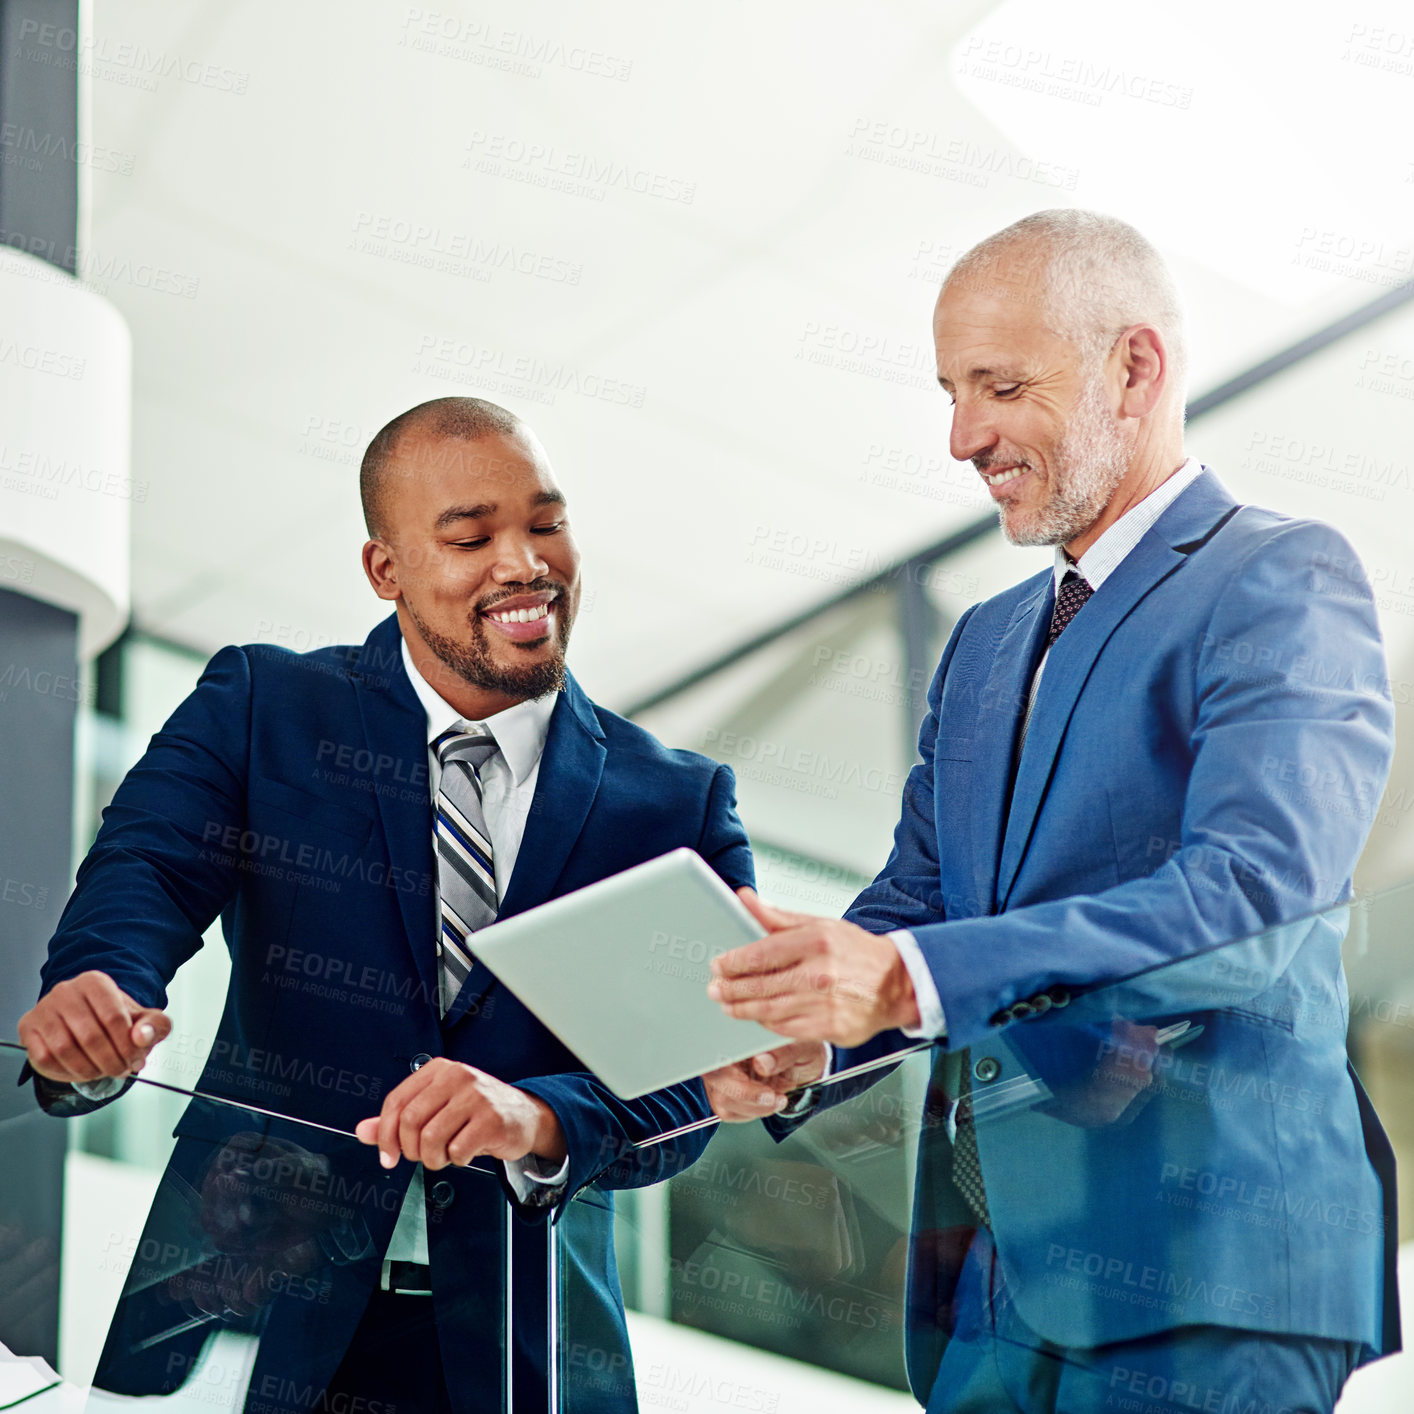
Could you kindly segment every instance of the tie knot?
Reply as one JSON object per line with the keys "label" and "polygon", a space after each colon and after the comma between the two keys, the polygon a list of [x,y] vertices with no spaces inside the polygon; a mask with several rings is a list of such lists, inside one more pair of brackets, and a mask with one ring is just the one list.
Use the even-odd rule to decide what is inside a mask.
{"label": "tie knot", "polygon": [[434,741],[434,748],[443,769],[452,761],[463,761],[479,772],[485,761],[499,749],[494,737],[485,732],[473,732],[454,726]]}
{"label": "tie knot", "polygon": [[1047,640],[1048,647],[1054,643],[1094,592],[1087,580],[1074,569],[1068,569],[1063,577],[1056,597],[1052,620]]}

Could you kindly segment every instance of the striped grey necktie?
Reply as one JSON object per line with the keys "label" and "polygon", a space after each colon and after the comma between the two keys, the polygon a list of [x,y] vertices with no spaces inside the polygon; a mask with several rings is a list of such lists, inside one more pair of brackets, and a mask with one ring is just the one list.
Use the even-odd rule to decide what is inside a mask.
{"label": "striped grey necktie", "polygon": [[498,906],[493,851],[482,808],[481,766],[499,749],[494,738],[485,732],[469,732],[456,726],[433,742],[442,769],[434,814],[441,916],[438,946],[441,1014],[446,1014],[473,966],[467,936],[495,919]]}

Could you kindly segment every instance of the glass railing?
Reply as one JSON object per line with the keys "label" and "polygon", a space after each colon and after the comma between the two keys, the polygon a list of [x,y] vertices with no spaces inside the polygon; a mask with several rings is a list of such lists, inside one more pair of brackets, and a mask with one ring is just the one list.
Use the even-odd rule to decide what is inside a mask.
{"label": "glass railing", "polygon": [[[1390,1158],[1414,1159],[1414,888],[1402,888],[1144,971],[1099,989],[1049,990],[1010,1010],[965,1050],[927,1047],[856,1078],[830,1082],[803,1123],[721,1125],[695,1163],[696,1144],[652,1146],[669,1181],[609,1192],[645,1154],[619,1154],[604,1187],[585,1190],[551,1224],[516,1215],[499,1173],[478,1167],[425,1175],[432,1270],[387,1260],[410,1166],[384,1173],[373,1150],[301,1118],[202,1099],[181,1101],[140,1081],[95,1116],[43,1113],[13,1051],[0,1053],[0,1409],[21,1398],[32,1412],[157,1400],[163,1408],[387,1414],[437,1408],[412,1377],[435,1350],[457,1411],[861,1411],[914,1408],[936,1391],[977,1389],[980,1409],[997,1379],[1015,1407],[1153,1411],[1318,1408],[1359,1361],[1339,1406],[1343,1414],[1407,1413],[1413,1380],[1406,1356],[1369,1360],[1397,1342],[1397,1210]],[[95,1127],[120,1110],[134,1131],[173,1133],[159,1169],[91,1153]],[[370,1347],[355,1334],[370,1300],[408,1314],[392,1349]]]}
{"label": "glass railing", "polygon": [[[51,1088],[40,1101],[32,1082],[21,1082],[22,1052],[0,1051],[0,1409],[22,1401],[27,1412],[132,1406],[133,1399],[166,1410],[330,1411],[334,1414],[383,1414],[420,1407],[411,1362],[421,1349],[437,1354],[428,1265],[387,1259],[412,1165],[382,1170],[376,1152],[346,1133],[262,1109],[199,1098],[187,1101],[173,1127],[169,1093],[139,1080],[110,1104],[143,1129],[165,1121],[171,1139],[160,1171],[102,1158],[71,1145],[72,1130],[98,1117],[69,1115],[73,1092]],[[476,1166],[425,1175],[426,1224],[436,1226],[438,1314],[460,1332],[441,1352],[449,1383],[475,1394],[466,1408],[502,1410],[514,1377],[529,1375],[527,1396],[542,1406],[545,1324],[543,1292],[537,1318],[527,1322],[517,1360],[507,1254],[510,1210],[495,1171]],[[355,1335],[371,1300],[396,1315],[397,1348],[372,1349]]]}
{"label": "glass railing", "polygon": [[586,1273],[573,1256],[581,1234],[611,1223],[610,1196],[590,1188],[559,1221],[558,1408],[572,1412],[630,1407],[690,1411],[907,1408],[935,1397],[935,1407],[1172,1411],[1330,1408],[1343,1384],[1342,1414],[1408,1409],[1414,1358],[1373,1359],[1399,1345],[1394,1157],[1414,1158],[1414,887],[1405,887],[1152,968],[1096,990],[1054,988],[1012,1008],[966,1049],[933,1048],[825,1089],[804,1123],[721,1125],[698,1162],[620,1205],[616,1239],[633,1347],[626,1358],[602,1339],[602,1276]]}

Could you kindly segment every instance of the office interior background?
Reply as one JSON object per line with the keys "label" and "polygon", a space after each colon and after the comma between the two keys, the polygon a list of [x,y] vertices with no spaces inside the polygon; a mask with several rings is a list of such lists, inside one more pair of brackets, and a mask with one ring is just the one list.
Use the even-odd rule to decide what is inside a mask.
{"label": "office interior background", "polygon": [[[1191,353],[1189,447],[1240,499],[1333,522],[1355,545],[1376,591],[1398,719],[1396,767],[1356,879],[1360,894],[1384,897],[1414,876],[1414,569],[1410,530],[1414,499],[1414,23],[1401,5],[1104,4],[1099,0],[666,5],[495,4],[101,2],[10,10],[6,46],[77,82],[78,143],[45,147],[43,124],[6,109],[0,156],[9,168],[68,163],[77,187],[75,278],[119,315],[131,341],[130,449],[115,432],[101,478],[67,480],[8,449],[0,506],[98,522],[120,564],[80,619],[80,677],[53,705],[76,713],[72,858],[82,858],[110,792],[217,648],[234,641],[307,649],[361,639],[385,611],[362,576],[357,464],[372,433],[414,402],[457,392],[491,398],[526,418],[542,438],[569,498],[587,586],[569,664],[590,695],[662,736],[732,765],[765,896],[809,911],[839,912],[885,859],[930,674],[950,627],[968,606],[1044,566],[1049,552],[1006,545],[975,471],[948,458],[948,402],[934,382],[929,314],[943,273],[970,244],[1032,210],[1074,205],[1114,212],[1149,234],[1170,262],[1186,299]],[[656,1189],[627,1202],[619,1247],[642,1369],[661,1359],[740,1371],[739,1387],[787,1393],[811,1376],[809,1407],[907,1407],[895,1366],[841,1363],[703,1320],[677,1320],[666,1270],[675,1198]],[[83,1249],[95,1202],[140,1222],[181,1100],[154,1096],[71,1126],[61,1344],[68,1374],[91,1369],[120,1274]],[[224,952],[215,933],[170,992],[176,1035],[156,1053],[150,1075],[194,1084],[224,995]],[[1408,1025],[1381,1027],[1367,1076],[1402,1157],[1414,1126]],[[1386,961],[1364,980],[1355,959],[1351,981],[1406,1017],[1414,983]],[[65,279],[7,228],[6,288]],[[1349,1409],[1398,1408],[1388,1361],[1351,1385]],[[37,908],[52,931],[63,891]]]}

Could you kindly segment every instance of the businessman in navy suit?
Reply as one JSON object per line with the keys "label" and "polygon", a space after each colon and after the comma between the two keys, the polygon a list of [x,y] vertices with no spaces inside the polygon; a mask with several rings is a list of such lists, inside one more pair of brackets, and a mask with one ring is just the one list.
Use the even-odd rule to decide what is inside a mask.
{"label": "businessman in navy suit", "polygon": [[[500,1410],[510,1378],[516,1408],[545,1407],[547,1217],[587,1187],[649,1184],[693,1160],[706,1137],[634,1153],[635,1142],[709,1113],[700,1081],[622,1102],[475,960],[475,929],[682,845],[696,849],[735,888],[753,873],[729,769],[659,742],[588,699],[563,664],[580,597],[580,562],[562,493],[534,433],[506,410],[471,398],[444,398],[410,410],[377,434],[363,462],[364,566],[373,590],[396,609],[361,644],[299,655],[262,645],[222,649],[116,792],[51,944],[39,1002],[20,1024],[43,1103],[73,1114],[113,1096],[168,1031],[164,987],[219,914],[233,965],[225,1012],[198,1089],[349,1132],[358,1140],[195,1102],[188,1111],[100,1362],[97,1384],[126,1393],[167,1392],[184,1383],[212,1329],[224,1325],[260,1338],[246,1406],[262,1414],[309,1409]],[[607,1204],[587,1204],[564,1259],[577,1288],[577,1338],[594,1343],[601,1378],[574,1392],[574,1408],[636,1408]],[[502,1360],[503,1321],[511,1317],[514,1359]],[[465,772],[455,764],[457,744],[478,748]],[[502,1298],[507,1262],[516,1276],[510,1310]]]}
{"label": "businessman in navy suit", "polygon": [[[1128,225],[1092,213],[1056,211],[1025,218],[964,255],[945,282],[933,317],[939,381],[953,403],[951,453],[981,473],[1013,544],[1055,546],[1055,565],[964,613],[935,674],[889,860],[842,920],[813,919],[750,903],[772,936],[722,958],[712,992],[732,1014],[759,1020],[796,1044],[833,1042],[837,1067],[929,1037],[940,1047],[920,1152],[910,1283],[910,1378],[930,1410],[1097,1410],[1137,1392],[1161,1408],[1330,1409],[1352,1367],[1398,1346],[1392,1162],[1384,1135],[1344,1057],[1346,1006],[1338,920],[1307,917],[1344,899],[1390,770],[1393,713],[1374,605],[1352,549],[1330,526],[1238,504],[1213,473],[1183,452],[1183,331],[1173,284],[1156,251]],[[708,1078],[718,1113],[737,1119],[781,1109],[770,1075],[750,1064]],[[986,1107],[988,1087],[1007,1080],[1033,1086],[1044,1104]],[[1279,925],[1259,965],[1222,945]],[[1265,1207],[1193,1202],[1205,1183]]]}

